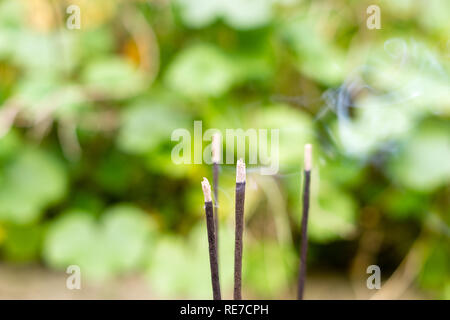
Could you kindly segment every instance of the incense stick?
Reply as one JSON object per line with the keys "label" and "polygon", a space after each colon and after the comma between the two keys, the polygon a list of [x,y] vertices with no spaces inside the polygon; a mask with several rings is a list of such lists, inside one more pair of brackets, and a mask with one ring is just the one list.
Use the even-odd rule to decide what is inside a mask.
{"label": "incense stick", "polygon": [[245,193],[246,174],[245,169],[245,164],[241,159],[237,161],[236,174],[236,192],[235,215],[236,224],[235,227],[235,250],[234,273],[234,300],[241,300],[242,298],[241,290],[242,274],[242,266],[243,244],[244,211]]}
{"label": "incense stick", "polygon": [[218,210],[219,206],[218,197],[219,172],[219,163],[221,158],[220,153],[220,138],[218,133],[215,133],[212,137],[212,151],[213,173],[213,181],[214,203],[214,214],[215,230],[216,240],[217,254],[219,257],[219,225]]}
{"label": "incense stick", "polygon": [[213,208],[211,196],[211,188],[208,181],[205,177],[202,182],[202,187],[204,195],[205,207],[206,220],[207,224],[207,229],[209,248],[209,256],[210,262],[211,276],[213,295],[213,300],[221,300],[220,283],[219,279],[218,264],[217,250],[216,243],[216,238],[214,226]]}
{"label": "incense stick", "polygon": [[309,208],[310,190],[311,169],[312,161],[312,144],[306,144],[304,148],[304,179],[303,202],[303,210],[301,228],[301,251],[299,271],[298,290],[298,300],[303,300],[303,296],[304,288],[306,277],[306,263],[308,243],[307,231],[308,217]]}

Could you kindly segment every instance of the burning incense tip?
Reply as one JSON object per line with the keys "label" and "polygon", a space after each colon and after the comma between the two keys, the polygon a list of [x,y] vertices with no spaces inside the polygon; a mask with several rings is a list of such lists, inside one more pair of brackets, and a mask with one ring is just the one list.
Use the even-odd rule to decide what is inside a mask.
{"label": "burning incense tip", "polygon": [[204,198],[205,202],[210,202],[212,201],[211,194],[211,187],[208,180],[204,177],[202,182],[201,182],[204,195]]}
{"label": "burning incense tip", "polygon": [[239,183],[245,182],[246,178],[246,171],[245,164],[242,159],[240,159],[237,161],[236,174],[236,182]]}
{"label": "burning incense tip", "polygon": [[312,167],[312,145],[310,144],[306,144],[304,147],[304,170],[306,171],[310,171]]}
{"label": "burning incense tip", "polygon": [[219,133],[214,133],[212,137],[212,155],[211,159],[213,163],[219,163],[220,161],[220,137]]}

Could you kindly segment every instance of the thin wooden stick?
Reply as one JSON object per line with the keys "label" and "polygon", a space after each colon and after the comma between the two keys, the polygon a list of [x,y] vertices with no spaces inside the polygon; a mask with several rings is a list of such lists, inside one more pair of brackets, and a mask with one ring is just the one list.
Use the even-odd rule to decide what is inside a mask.
{"label": "thin wooden stick", "polygon": [[202,187],[204,195],[205,205],[205,210],[207,226],[207,230],[209,247],[209,252],[211,275],[212,287],[214,300],[221,300],[220,282],[219,278],[218,265],[217,249],[215,239],[216,239],[214,227],[213,208],[211,196],[211,188],[208,181],[205,177],[202,182]]}
{"label": "thin wooden stick", "polygon": [[242,267],[243,245],[244,212],[245,192],[246,175],[245,168],[245,164],[241,159],[237,161],[236,176],[236,192],[235,215],[236,224],[235,227],[235,250],[234,273],[234,300],[241,300],[242,298],[241,288],[242,276]]}
{"label": "thin wooden stick", "polygon": [[303,300],[303,295],[306,277],[306,266],[308,243],[307,231],[308,217],[309,208],[310,192],[311,167],[312,163],[312,144],[307,144],[304,148],[304,179],[303,202],[303,210],[301,228],[301,251],[299,271],[298,290],[298,300]]}
{"label": "thin wooden stick", "polygon": [[220,145],[220,137],[218,133],[215,133],[212,137],[212,151],[213,173],[213,181],[214,203],[214,212],[215,232],[216,238],[217,254],[219,258],[219,220],[218,215],[219,217],[218,210],[219,206],[218,197],[219,175],[219,163],[221,158],[220,153],[221,148]]}

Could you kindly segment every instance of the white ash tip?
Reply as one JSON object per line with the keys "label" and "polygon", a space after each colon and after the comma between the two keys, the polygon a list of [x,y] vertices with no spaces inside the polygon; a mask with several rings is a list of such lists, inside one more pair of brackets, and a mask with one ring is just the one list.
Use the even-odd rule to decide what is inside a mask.
{"label": "white ash tip", "polygon": [[242,159],[240,159],[237,161],[236,172],[236,181],[237,183],[241,183],[246,181],[246,171],[245,164]]}
{"label": "white ash tip", "polygon": [[202,187],[202,189],[204,194],[204,198],[205,202],[210,202],[212,201],[211,192],[211,187],[209,181],[204,176],[202,183],[201,181]]}
{"label": "white ash tip", "polygon": [[306,144],[304,147],[304,168],[306,171],[310,171],[312,167],[312,145],[310,144]]}
{"label": "white ash tip", "polygon": [[213,163],[219,163],[220,161],[221,156],[220,155],[220,134],[218,133],[214,133],[212,137],[212,154],[211,159]]}

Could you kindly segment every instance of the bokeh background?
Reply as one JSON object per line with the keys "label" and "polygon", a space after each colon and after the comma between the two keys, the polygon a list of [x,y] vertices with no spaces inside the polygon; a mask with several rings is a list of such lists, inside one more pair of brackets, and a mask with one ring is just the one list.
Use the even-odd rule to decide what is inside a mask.
{"label": "bokeh background", "polygon": [[[256,165],[248,168],[243,286],[245,298],[289,299],[295,297],[299,244],[303,144],[314,143],[314,158],[306,298],[366,299],[371,298],[400,299],[432,298],[450,299],[450,73],[450,1],[442,0],[355,1],[347,0],[170,0],[138,1],[100,0],[0,0],[0,298],[143,298],[148,299],[211,298],[211,289],[201,179],[212,175],[210,165],[175,165],[171,159],[171,134],[175,128],[193,129],[193,120],[203,120],[203,128],[272,128],[280,130],[280,171],[274,176],[261,176]],[[232,286],[234,231],[234,165],[223,165],[220,180],[220,270],[224,296],[230,299]],[[67,266],[79,265],[82,273],[82,290],[66,289]],[[366,268],[374,263],[381,268],[382,290],[368,290]],[[66,8],[73,3],[81,8],[81,30],[68,30]],[[368,30],[366,7],[374,4],[381,8],[381,30]]]}

